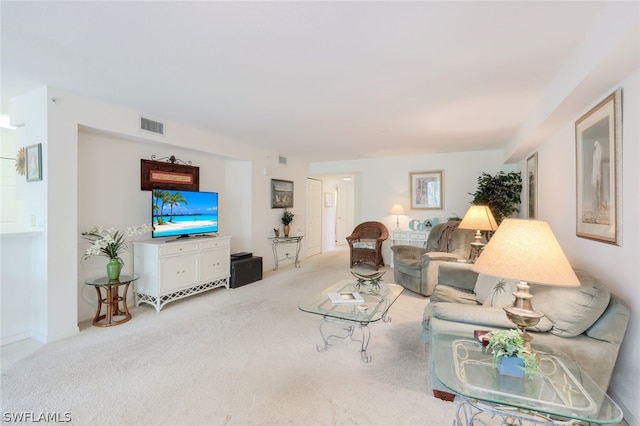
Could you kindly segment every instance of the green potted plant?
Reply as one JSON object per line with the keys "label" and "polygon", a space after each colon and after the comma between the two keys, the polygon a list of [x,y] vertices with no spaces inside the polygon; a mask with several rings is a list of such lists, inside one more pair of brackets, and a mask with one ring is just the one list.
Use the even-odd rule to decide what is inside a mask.
{"label": "green potted plant", "polygon": [[152,225],[146,224],[138,227],[127,227],[124,231],[113,228],[107,228],[103,226],[96,226],[87,231],[82,233],[82,237],[91,242],[90,247],[86,249],[82,259],[86,260],[96,255],[108,257],[110,259],[106,267],[108,278],[114,280],[118,279],[124,263],[120,257],[121,252],[129,249],[126,240],[128,236],[133,236],[152,231]]}
{"label": "green potted plant", "polygon": [[488,205],[497,223],[500,224],[505,217],[509,217],[515,212],[519,211],[518,207],[521,201],[520,197],[522,190],[522,180],[520,172],[511,172],[507,173],[500,171],[494,177],[484,172],[478,177],[478,186],[476,192],[468,194],[474,196],[471,204],[478,205]]}
{"label": "green potted plant", "polygon": [[526,345],[521,329],[517,329],[499,330],[495,330],[487,333],[488,343],[487,348],[493,353],[493,361],[494,367],[497,367],[501,374],[522,377],[526,376],[532,380],[538,373],[538,356]]}
{"label": "green potted plant", "polygon": [[280,219],[283,226],[284,236],[289,237],[290,225],[294,218],[294,213],[293,213],[285,208],[282,215]]}

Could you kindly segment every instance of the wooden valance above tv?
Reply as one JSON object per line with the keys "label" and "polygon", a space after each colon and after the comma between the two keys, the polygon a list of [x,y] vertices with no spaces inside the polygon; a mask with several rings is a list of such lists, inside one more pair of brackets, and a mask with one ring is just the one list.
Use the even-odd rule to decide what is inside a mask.
{"label": "wooden valance above tv", "polygon": [[151,160],[141,159],[141,190],[165,189],[180,190],[199,191],[199,167],[193,166],[171,156],[156,161],[154,155]]}

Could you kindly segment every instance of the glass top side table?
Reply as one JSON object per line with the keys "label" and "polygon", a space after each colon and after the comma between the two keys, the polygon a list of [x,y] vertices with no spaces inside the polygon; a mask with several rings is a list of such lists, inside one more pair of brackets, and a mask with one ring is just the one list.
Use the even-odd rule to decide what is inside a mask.
{"label": "glass top side table", "polygon": [[[435,368],[434,373],[443,384],[459,395],[458,418],[459,424],[464,424],[461,415],[469,421],[479,414],[470,414],[471,408],[483,412],[488,412],[506,417],[525,419],[540,424],[564,424],[568,419],[600,424],[616,424],[623,418],[621,409],[617,405],[574,361],[567,357],[543,352],[541,347],[537,350],[540,357],[539,374],[533,380],[503,376],[493,367],[492,354],[477,341],[464,334],[434,334],[432,351]],[[537,349],[533,340],[533,348]]]}
{"label": "glass top side table", "polygon": [[[126,303],[128,290],[130,284],[140,277],[136,275],[120,275],[119,279],[111,280],[107,277],[99,277],[86,280],[84,284],[93,286],[96,290],[98,299],[98,304],[96,314],[93,321],[93,325],[99,327],[108,327],[122,324],[130,320],[131,316]],[[103,303],[106,308],[106,312],[102,314],[102,309]],[[120,287],[124,288],[121,296],[119,292]],[[113,317],[124,317],[119,319]]]}

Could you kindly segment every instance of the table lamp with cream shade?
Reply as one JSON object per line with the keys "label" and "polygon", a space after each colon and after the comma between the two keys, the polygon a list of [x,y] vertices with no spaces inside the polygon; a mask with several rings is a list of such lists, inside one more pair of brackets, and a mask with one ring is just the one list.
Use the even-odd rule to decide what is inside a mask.
{"label": "table lamp with cream shade", "polygon": [[526,328],[536,325],[545,314],[533,310],[531,300],[534,296],[530,294],[528,282],[540,285],[578,287],[580,283],[548,224],[544,221],[525,219],[512,219],[508,218],[503,220],[496,232],[484,249],[472,268],[476,272],[508,279],[521,280],[514,295],[515,299],[513,305],[504,307],[507,316],[523,333],[526,343],[530,347],[531,336],[526,332]]}
{"label": "table lamp with cream shade", "polygon": [[396,230],[400,230],[399,223],[399,216],[402,215],[406,215],[403,204],[394,204],[390,212],[391,215],[396,215]]}
{"label": "table lamp with cream shade", "polygon": [[471,243],[472,248],[470,252],[469,259],[471,261],[476,261],[481,251],[485,245],[482,241],[482,231],[494,231],[499,227],[489,207],[485,205],[472,205],[468,210],[457,228],[464,229],[469,229],[476,230],[475,241]]}

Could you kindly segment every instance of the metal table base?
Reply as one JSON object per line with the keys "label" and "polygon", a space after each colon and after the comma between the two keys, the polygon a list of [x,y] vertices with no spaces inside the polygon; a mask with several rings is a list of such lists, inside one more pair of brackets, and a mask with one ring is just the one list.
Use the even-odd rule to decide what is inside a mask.
{"label": "metal table base", "polygon": [[[335,338],[344,339],[349,338],[354,341],[361,342],[361,347],[360,352],[362,360],[366,363],[370,363],[372,359],[371,355],[367,355],[367,350],[371,336],[371,332],[368,326],[368,322],[363,322],[363,323],[345,320],[329,317],[323,317],[319,322],[318,326],[323,342],[323,346],[317,345],[316,348],[318,352],[325,352],[331,344],[329,342],[329,338]],[[322,326],[329,323],[343,326],[344,335],[338,335],[334,334],[326,335],[323,331]],[[356,328],[360,329],[362,335],[361,339],[354,338],[354,332]],[[385,314],[382,318],[383,322],[387,323],[391,321],[391,318]]]}

